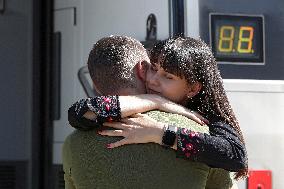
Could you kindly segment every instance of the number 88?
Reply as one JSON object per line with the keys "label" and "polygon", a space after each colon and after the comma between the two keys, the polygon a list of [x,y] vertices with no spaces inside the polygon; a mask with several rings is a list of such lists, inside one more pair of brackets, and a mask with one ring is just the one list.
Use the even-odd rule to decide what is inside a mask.
{"label": "number 88", "polygon": [[[240,53],[248,53],[253,52],[252,49],[252,43],[253,39],[254,31],[253,27],[245,26],[241,26],[240,28],[238,42],[237,51]],[[220,52],[232,52],[233,50],[233,45],[235,32],[235,28],[232,26],[222,26],[220,29],[220,33],[219,44],[218,48]],[[250,32],[248,36],[244,36],[245,31],[246,32]],[[224,47],[224,43],[228,43],[228,47]],[[242,48],[243,43],[247,43],[247,46],[243,47]],[[229,35],[224,35],[225,33],[229,33]]]}

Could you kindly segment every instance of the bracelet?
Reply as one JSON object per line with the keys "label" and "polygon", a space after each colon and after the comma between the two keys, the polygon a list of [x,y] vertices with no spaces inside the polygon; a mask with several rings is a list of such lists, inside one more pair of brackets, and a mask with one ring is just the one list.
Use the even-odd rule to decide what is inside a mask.
{"label": "bracelet", "polygon": [[169,124],[164,126],[164,133],[162,138],[162,142],[163,146],[168,147],[168,148],[173,146],[175,142],[177,130],[177,127],[173,124]]}

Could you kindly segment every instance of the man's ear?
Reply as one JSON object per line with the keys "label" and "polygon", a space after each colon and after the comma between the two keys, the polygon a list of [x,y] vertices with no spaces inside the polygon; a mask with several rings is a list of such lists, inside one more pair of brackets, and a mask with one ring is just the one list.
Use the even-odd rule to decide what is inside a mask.
{"label": "man's ear", "polygon": [[198,94],[202,88],[202,84],[200,82],[197,82],[193,83],[190,87],[189,85],[189,90],[187,96],[189,98],[191,98]]}
{"label": "man's ear", "polygon": [[146,74],[148,63],[144,61],[140,61],[142,62],[137,63],[135,67],[136,71],[137,74],[140,79],[145,82],[146,78]]}

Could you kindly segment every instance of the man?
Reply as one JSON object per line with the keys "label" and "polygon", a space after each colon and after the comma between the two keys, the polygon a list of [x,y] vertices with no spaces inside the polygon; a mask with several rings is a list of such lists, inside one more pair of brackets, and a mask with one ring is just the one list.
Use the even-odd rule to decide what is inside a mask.
{"label": "man", "polygon": [[[63,164],[65,175],[66,188],[75,188],[79,189],[88,188],[164,188],[190,188],[194,189],[211,188],[230,188],[232,185],[232,181],[228,172],[221,169],[213,169],[204,164],[181,159],[176,159],[176,153],[170,149],[164,149],[160,145],[152,144],[126,145],[116,149],[108,149],[106,145],[119,139],[105,137],[95,134],[99,129],[95,129],[87,132],[77,130],[67,137],[63,149]],[[143,62],[149,62],[146,51],[141,44],[141,43],[134,39],[122,36],[111,36],[98,41],[90,53],[88,63],[91,76],[97,91],[104,95],[126,95],[143,94],[146,92],[143,80],[144,71]],[[203,127],[196,126],[196,123],[182,116],[154,111],[147,114],[157,120],[161,120],[170,124],[174,123],[183,127],[190,127],[190,129],[201,132],[209,132]],[[89,125],[95,123],[86,119],[82,119],[78,124]],[[80,107],[72,107],[76,109]]]}

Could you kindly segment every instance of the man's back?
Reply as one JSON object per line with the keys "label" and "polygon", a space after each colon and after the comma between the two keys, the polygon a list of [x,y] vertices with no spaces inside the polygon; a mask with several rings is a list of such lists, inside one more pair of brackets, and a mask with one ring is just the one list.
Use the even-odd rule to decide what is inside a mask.
{"label": "man's back", "polygon": [[[117,140],[119,138],[104,137],[96,134],[96,130],[87,132],[75,131],[69,135],[64,144],[63,153],[63,161],[66,178],[70,176],[73,180],[74,184],[77,189],[92,188],[145,188],[149,189],[168,188],[186,188],[199,189],[206,187],[207,178],[212,169],[204,164],[176,158],[176,154],[174,150],[162,148],[159,144],[146,144],[128,145],[113,149],[107,149],[106,145]],[[153,111],[147,114],[152,118],[169,123],[175,123],[183,127],[188,127],[195,131],[208,132],[205,127],[199,127],[191,121],[181,116],[161,112]],[[229,188],[230,182],[227,172],[221,175],[225,181],[223,184],[225,188]],[[206,188],[215,188],[213,186]]]}

